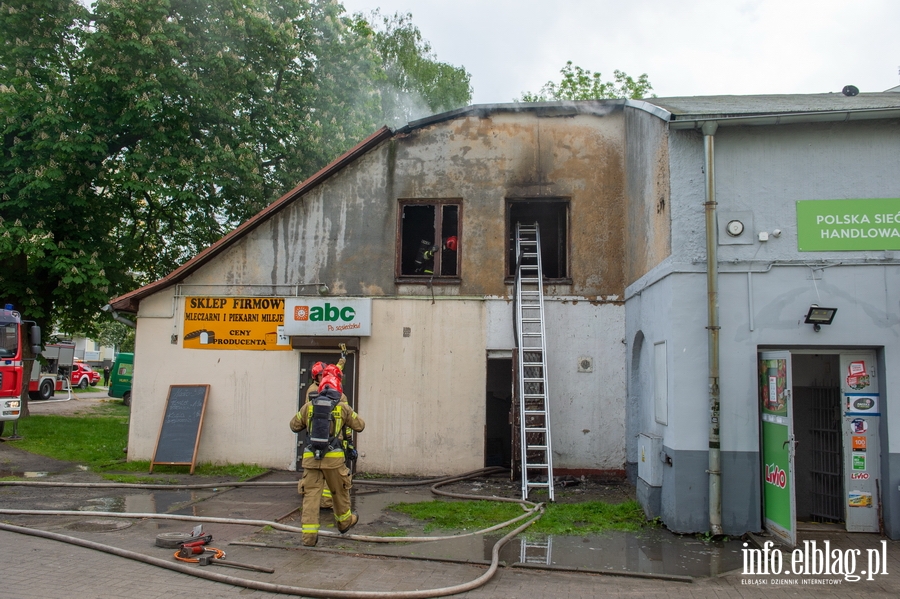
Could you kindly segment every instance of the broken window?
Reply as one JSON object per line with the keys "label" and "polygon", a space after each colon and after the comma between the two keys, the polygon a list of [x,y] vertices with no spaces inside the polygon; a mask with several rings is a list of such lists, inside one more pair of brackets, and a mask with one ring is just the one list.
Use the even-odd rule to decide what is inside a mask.
{"label": "broken window", "polygon": [[568,217],[569,201],[564,199],[542,199],[538,200],[507,200],[507,220],[508,238],[507,251],[507,277],[514,277],[516,266],[515,245],[516,223],[530,224],[537,223],[539,227],[541,251],[541,262],[544,279],[568,279]]}
{"label": "broken window", "polygon": [[415,280],[420,277],[425,281],[439,278],[446,279],[455,279],[459,277],[460,218],[461,204],[459,200],[446,201],[400,201],[400,242],[399,253],[398,276],[408,280]]}

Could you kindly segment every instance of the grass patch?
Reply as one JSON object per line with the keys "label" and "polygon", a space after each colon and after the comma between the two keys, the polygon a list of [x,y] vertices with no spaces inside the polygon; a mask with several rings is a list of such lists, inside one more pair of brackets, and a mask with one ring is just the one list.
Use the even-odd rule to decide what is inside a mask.
{"label": "grass patch", "polygon": [[[117,472],[104,475],[107,479],[117,482],[142,483],[148,482],[166,484],[174,481],[161,481],[158,476],[148,477],[150,461],[127,461],[123,449],[127,446],[129,409],[120,402],[103,402],[84,413],[70,416],[52,415],[33,415],[19,420],[18,433],[23,439],[7,442],[20,449],[55,459],[81,464],[96,472]],[[258,466],[245,464],[216,465],[206,463],[197,465],[195,475],[235,478],[243,480],[265,473],[269,469]],[[186,466],[166,466],[156,465],[153,474],[187,474],[190,468]],[[130,472],[142,472],[141,476],[126,474]]]}
{"label": "grass patch", "polygon": [[597,501],[592,501],[580,503],[550,504],[546,506],[545,514],[532,528],[534,532],[562,535],[572,535],[603,532],[608,530],[627,531],[634,531],[651,524],[647,522],[643,510],[637,501],[633,500],[614,504]]}
{"label": "grass patch", "polygon": [[[612,504],[596,501],[567,504],[548,504],[541,519],[529,528],[529,532],[537,534],[576,535],[601,532],[610,530],[633,531],[649,525],[639,504],[635,501]],[[522,514],[522,507],[513,503],[485,501],[454,501],[434,500],[426,502],[393,504],[389,508],[425,522],[425,532],[436,530],[479,530],[512,519]]]}
{"label": "grass patch", "polygon": [[[107,391],[107,388],[98,386],[91,386],[90,385],[86,388],[82,389],[74,385],[72,389],[75,394],[88,393],[94,393]],[[61,391],[56,393],[57,396],[65,395],[66,391]]]}
{"label": "grass patch", "polygon": [[19,420],[18,433],[23,439],[10,442],[13,446],[26,451],[60,460],[74,462],[87,466],[93,470],[101,470],[124,461],[123,448],[127,446],[128,424],[128,409],[114,404],[101,404],[90,413],[70,416],[50,415],[33,415]]}
{"label": "grass patch", "polygon": [[523,513],[522,508],[516,504],[502,502],[480,501],[455,501],[433,500],[425,502],[392,504],[389,508],[426,522],[424,530],[428,532],[435,530],[479,530],[519,516]]}

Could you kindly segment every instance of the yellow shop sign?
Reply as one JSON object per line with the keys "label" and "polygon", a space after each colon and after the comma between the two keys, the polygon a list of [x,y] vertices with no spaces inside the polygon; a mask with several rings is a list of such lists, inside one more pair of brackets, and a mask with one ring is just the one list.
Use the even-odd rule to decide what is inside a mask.
{"label": "yellow shop sign", "polygon": [[283,331],[285,302],[284,298],[260,297],[186,297],[184,307],[184,322],[183,347],[189,349],[242,350],[290,350],[291,346]]}

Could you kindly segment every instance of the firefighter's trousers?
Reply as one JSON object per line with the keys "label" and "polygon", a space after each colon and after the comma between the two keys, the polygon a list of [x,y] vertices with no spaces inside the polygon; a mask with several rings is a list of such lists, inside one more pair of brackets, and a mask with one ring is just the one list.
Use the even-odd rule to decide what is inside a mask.
{"label": "firefighter's trousers", "polygon": [[324,469],[304,467],[303,474],[300,484],[300,491],[303,496],[301,523],[304,545],[315,544],[320,526],[319,516],[320,502],[326,485],[331,491],[333,504],[332,508],[336,524],[339,530],[345,527],[344,523],[348,523],[351,516],[350,489],[352,485],[349,469],[344,465],[339,467]]}

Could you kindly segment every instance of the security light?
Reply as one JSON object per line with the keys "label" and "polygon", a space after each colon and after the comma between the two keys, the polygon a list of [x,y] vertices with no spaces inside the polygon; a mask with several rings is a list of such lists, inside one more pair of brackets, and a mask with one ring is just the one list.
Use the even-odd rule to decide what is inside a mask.
{"label": "security light", "polygon": [[805,319],[805,323],[814,325],[814,329],[817,333],[821,329],[821,325],[831,325],[837,310],[837,308],[820,307],[813,303],[810,307]]}

